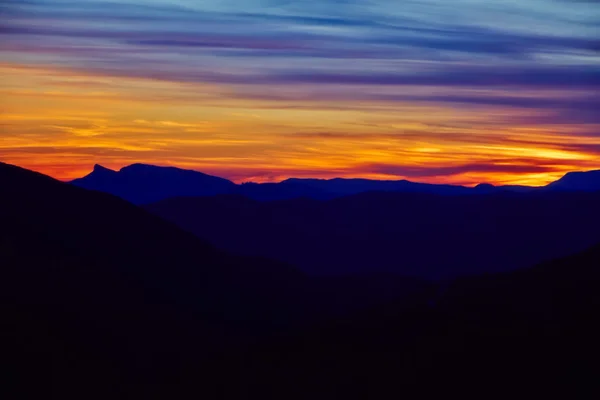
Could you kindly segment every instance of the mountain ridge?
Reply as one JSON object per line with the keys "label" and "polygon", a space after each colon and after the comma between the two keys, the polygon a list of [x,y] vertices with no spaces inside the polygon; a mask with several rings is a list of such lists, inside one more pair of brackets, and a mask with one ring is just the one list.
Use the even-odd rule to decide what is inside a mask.
{"label": "mountain ridge", "polygon": [[91,173],[69,183],[88,189],[102,191],[114,194],[136,204],[146,204],[172,197],[195,196],[209,196],[221,194],[240,194],[259,201],[281,200],[300,197],[306,197],[323,200],[372,191],[412,193],[430,193],[442,195],[467,195],[496,193],[505,191],[509,192],[524,193],[543,191],[600,191],[600,170],[569,172],[556,181],[541,187],[533,187],[518,185],[495,185],[487,183],[481,183],[472,187],[457,185],[414,182],[405,179],[395,180],[375,180],[360,178],[336,178],[326,179],[304,178],[289,178],[277,183],[258,183],[250,182],[238,184],[226,179],[197,171],[168,166],[159,166],[138,163],[122,167],[119,171],[112,170],[97,164]]}
{"label": "mountain ridge", "polygon": [[[331,276],[310,285],[305,275],[284,264],[255,257],[241,257],[222,252],[172,224],[110,194],[85,190],[20,168],[0,163],[0,181],[6,190],[0,198],[0,325],[3,360],[11,366],[7,382],[26,398],[40,388],[46,397],[70,399],[143,398],[249,398],[282,399],[391,398],[472,393],[473,398],[505,398],[516,393],[542,395],[570,394],[596,384],[597,344],[600,310],[600,246],[596,244],[579,253],[515,271],[470,277],[421,287],[413,280],[406,284],[417,291],[404,298],[388,297],[385,302],[347,314],[332,314],[314,326],[300,326],[288,331],[279,329],[305,313],[312,314],[381,292],[398,293],[392,275],[380,274],[378,284],[367,288],[361,275],[345,277],[346,292],[335,291],[337,278]],[[395,193],[382,198],[389,205],[406,196],[415,206],[441,196]],[[311,214],[325,202],[295,198],[286,202],[308,206]],[[352,198],[331,199],[335,209],[355,209]],[[285,202],[263,203],[232,195],[233,209],[238,198],[260,206],[286,206]],[[372,202],[382,193],[363,193],[355,196]],[[399,209],[402,218],[418,214],[409,207]],[[599,203],[591,194],[579,195],[591,204]],[[484,196],[467,196],[469,202],[495,198]],[[216,201],[208,198],[182,198],[186,201]],[[584,216],[589,214],[584,207],[571,207]],[[500,194],[511,199],[530,196]],[[506,220],[506,214],[497,212],[498,221]]]}
{"label": "mountain ridge", "polygon": [[548,188],[556,190],[571,191],[583,191],[587,192],[600,190],[600,170],[593,170],[589,171],[575,171],[569,172],[559,179],[547,185]]}
{"label": "mountain ridge", "polygon": [[229,193],[235,190],[236,184],[226,179],[205,174],[201,172],[173,167],[166,167],[137,163],[122,167],[119,171],[112,170],[97,164],[91,173],[83,177],[69,182],[73,185],[87,189],[110,193],[136,204],[148,203],[176,196],[208,196],[225,193]]}
{"label": "mountain ridge", "polygon": [[173,198],[143,206],[149,211],[175,224],[220,248],[236,253],[259,255],[288,262],[311,274],[334,274],[365,270],[394,272],[406,276],[415,276],[427,279],[437,279],[483,272],[497,272],[509,266],[517,268],[579,251],[600,240],[600,193],[560,192],[537,191],[533,193],[502,192],[468,196],[445,196],[427,193],[399,193],[367,192],[325,200],[300,198],[263,202],[235,194],[193,198]]}

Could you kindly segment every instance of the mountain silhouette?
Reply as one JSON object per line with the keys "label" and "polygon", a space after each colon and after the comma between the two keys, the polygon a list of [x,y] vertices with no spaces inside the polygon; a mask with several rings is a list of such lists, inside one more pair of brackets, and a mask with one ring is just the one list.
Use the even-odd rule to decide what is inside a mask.
{"label": "mountain silhouette", "polygon": [[563,177],[547,186],[548,190],[563,191],[576,191],[589,192],[600,191],[600,170],[594,170],[596,171],[578,172],[570,172],[563,176]]}
{"label": "mountain silhouette", "polygon": [[[0,200],[0,293],[2,308],[3,345],[13,354],[13,371],[23,370],[49,385],[84,390],[96,387],[108,390],[120,379],[134,382],[137,374],[171,379],[182,366],[181,360],[191,355],[201,359],[265,331],[279,331],[305,315],[317,313],[310,300],[303,276],[291,267],[266,260],[229,256],[191,235],[129,203],[111,195],[89,191],[13,166],[0,163],[0,180],[3,190]],[[110,398],[113,393],[97,393],[98,398]]]}
{"label": "mountain silhouette", "polygon": [[[211,363],[218,354],[252,343],[259,337],[277,335],[330,318],[399,298],[428,286],[415,280],[392,276],[348,276],[338,279],[311,279],[286,264],[255,257],[241,257],[222,252],[172,224],[112,195],[82,189],[24,169],[0,163],[0,179],[4,191],[0,199],[0,297],[2,309],[3,357],[13,366],[14,382],[23,384],[19,390],[25,390],[32,379],[43,385],[55,386],[60,396],[109,398],[141,385],[151,394],[155,385],[169,387],[189,362],[202,370],[213,368]],[[117,173],[98,169],[101,174]]]}
{"label": "mountain silhouette", "polygon": [[261,202],[240,196],[230,195],[199,198],[175,198],[144,206],[149,210],[221,248],[234,253],[269,257],[287,262],[310,274],[344,274],[371,271],[389,272],[429,279],[445,279],[463,275],[503,271],[509,269],[526,267],[542,261],[575,253],[600,241],[600,193],[496,193],[467,196],[441,196],[432,194],[371,192],[329,200],[296,199],[283,201]]}
{"label": "mountain silhouette", "polygon": [[412,303],[396,303],[357,315],[354,319],[336,322],[311,333],[306,333],[284,341],[266,344],[255,352],[260,355],[251,376],[244,370],[238,372],[241,380],[250,379],[257,393],[264,394],[266,386],[273,398],[305,399],[310,398],[429,398],[458,395],[462,398],[488,398],[501,399],[518,394],[517,398],[535,398],[539,396],[568,396],[586,398],[597,394],[597,358],[600,354],[597,338],[600,331],[600,244],[576,255],[551,261],[528,269],[458,280],[448,285],[440,285],[438,294],[425,303],[417,299]]}
{"label": "mountain silhouette", "polygon": [[[577,254],[515,270],[449,280],[431,286],[407,279],[395,284],[396,275],[308,277],[283,263],[228,254],[140,208],[111,195],[85,190],[20,168],[0,163],[0,179],[3,189],[0,204],[0,297],[3,362],[11,366],[7,380],[24,396],[39,389],[49,398],[232,398],[299,399],[427,397],[433,395],[505,398],[509,395],[581,397],[596,385],[597,339],[600,334],[600,244]],[[544,228],[551,229],[561,211],[579,210],[569,217],[581,225],[583,216],[593,217],[588,204],[598,204],[595,194],[569,193],[512,194],[446,197],[418,194],[366,193],[323,202],[309,199],[262,203],[234,196],[169,200],[198,202],[217,199],[233,208],[264,206],[292,207],[294,213],[273,214],[269,224],[284,228],[311,214],[322,220],[334,209],[344,216],[353,215],[369,233],[389,217],[400,198],[404,202],[396,218],[405,221],[422,218],[421,204],[431,213],[445,201],[472,201],[460,206],[473,210],[473,218],[481,218],[483,209],[509,225],[536,209],[546,209],[533,219],[554,215]],[[549,236],[522,238],[524,247],[548,240]],[[485,230],[482,241],[470,243],[473,252],[487,240],[497,239]],[[365,207],[381,212],[362,216],[357,211]],[[408,286],[416,288],[406,296],[394,295]],[[370,306],[347,309],[354,300]],[[410,247],[396,250],[396,261]],[[307,224],[306,233],[318,234],[318,230]],[[469,214],[459,214],[456,221],[465,222]],[[427,251],[446,253],[432,244]],[[514,227],[513,234],[525,229],[525,225]],[[346,251],[359,244],[347,241]],[[452,211],[453,204],[438,213]],[[374,292],[382,294],[373,302]],[[432,228],[424,223],[422,231]]]}
{"label": "mountain silhouette", "polygon": [[[278,183],[246,183],[239,185],[225,179],[204,174],[200,172],[170,167],[163,167],[139,164],[134,164],[115,171],[96,165],[92,173],[82,178],[76,179],[70,183],[84,188],[113,194],[136,204],[146,204],[173,197],[206,196],[221,194],[237,194],[260,201],[284,200],[304,197],[323,200],[368,192],[421,193],[443,195],[461,195],[499,193],[505,192],[528,193],[543,190],[541,188],[513,185],[496,186],[484,183],[473,187],[452,185],[417,183],[405,180],[380,180],[335,178],[331,179],[308,179],[290,178]],[[554,190],[587,191],[600,190],[600,179],[597,170],[584,173],[573,173],[558,181],[545,188]]]}
{"label": "mountain silhouette", "polygon": [[228,180],[194,171],[170,167],[163,167],[141,164],[133,164],[116,171],[97,165],[89,175],[72,181],[73,185],[84,188],[113,194],[136,204],[148,203],[175,196],[207,196],[234,192],[236,185]]}
{"label": "mountain silhouette", "polygon": [[446,185],[437,185],[411,182],[406,180],[385,180],[351,179],[338,178],[330,179],[305,179],[291,178],[282,182],[283,184],[290,183],[300,184],[308,188],[321,191],[328,194],[332,197],[338,197],[366,192],[375,191],[407,192],[448,194],[466,194],[470,189],[462,186]]}

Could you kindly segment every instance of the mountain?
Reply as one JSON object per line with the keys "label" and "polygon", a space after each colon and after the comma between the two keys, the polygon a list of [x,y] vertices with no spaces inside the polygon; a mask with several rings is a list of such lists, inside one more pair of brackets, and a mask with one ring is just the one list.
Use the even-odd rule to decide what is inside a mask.
{"label": "mountain", "polygon": [[[338,178],[330,179],[304,179],[292,178],[281,182],[281,185],[295,183],[327,195],[320,198],[334,198],[368,192],[426,193],[427,194],[448,195],[461,195],[510,191],[515,192],[527,192],[535,190],[535,188],[523,186],[508,185],[502,186],[496,186],[489,184],[480,184],[473,188],[456,185],[435,184],[419,183],[406,180],[385,180],[351,179]],[[305,196],[318,199],[317,196]]]}
{"label": "mountain", "polygon": [[497,186],[487,183],[481,183],[472,188],[471,193],[474,194],[485,194],[503,192],[527,193],[531,193],[535,192],[539,188],[533,187],[517,185],[505,185]]}
{"label": "mountain", "polygon": [[[3,360],[13,366],[10,381],[20,384],[18,391],[28,390],[32,380],[57,397],[112,398],[141,386],[150,394],[159,387],[170,387],[191,364],[199,371],[211,370],[223,351],[233,351],[263,337],[283,334],[334,316],[340,316],[410,294],[427,286],[415,280],[392,276],[343,277],[339,279],[311,279],[286,264],[255,257],[244,257],[227,254],[169,223],[115,196],[79,188],[21,168],[0,163],[0,180],[3,190],[0,200],[0,296]],[[117,173],[99,170],[101,174]]]}
{"label": "mountain", "polygon": [[[82,189],[26,170],[0,163],[0,180],[3,190],[0,200],[0,322],[2,361],[10,367],[5,380],[24,398],[138,398],[312,399],[429,397],[434,394],[497,398],[513,396],[585,396],[597,385],[598,339],[600,323],[600,246],[530,268],[466,278],[419,286],[418,281],[401,281],[400,285],[418,287],[410,295],[397,297],[396,275],[309,277],[282,263],[255,257],[235,256],[218,250],[164,220],[112,195]],[[323,203],[355,211],[364,204],[342,198],[324,202],[298,198],[310,215]],[[543,207],[561,212],[579,207],[581,215],[591,215],[585,203],[562,203],[562,209],[534,201],[528,210]],[[416,205],[435,197],[404,193]],[[295,221],[290,217],[271,221],[283,227]],[[357,299],[370,307],[345,309]],[[574,193],[554,193],[552,198],[573,198]],[[391,205],[397,203],[393,193],[383,193]],[[227,196],[222,201],[237,204],[239,197]],[[375,226],[389,214],[382,212],[373,221]],[[430,246],[423,254],[446,251]],[[497,201],[496,196],[467,196]],[[373,303],[375,290],[383,295]],[[357,195],[369,199],[378,193]],[[408,207],[403,216],[416,213]],[[498,212],[498,221],[508,216]],[[529,238],[525,247],[539,238]]]}
{"label": "mountain", "polygon": [[597,363],[600,348],[597,343],[600,325],[600,244],[581,253],[518,271],[461,279],[449,285],[441,286],[433,301],[424,302],[417,299],[409,305],[396,303],[357,315],[354,319],[335,322],[317,330],[275,343],[271,342],[256,350],[257,360],[250,375],[245,369],[235,371],[236,381],[248,381],[248,387],[255,391],[245,395],[259,397],[267,394],[274,398],[303,399],[354,398],[359,399],[458,397],[503,399],[516,394],[517,398],[559,397],[592,398],[598,394]]}
{"label": "mountain", "polygon": [[430,194],[372,192],[328,200],[297,199],[281,201],[261,202],[233,195],[198,198],[175,198],[148,205],[146,209],[225,250],[239,254],[263,256],[287,262],[310,274],[341,274],[378,271],[431,279],[450,278],[462,275],[501,271],[511,268],[520,268],[580,251],[600,241],[600,193],[495,193],[472,196],[442,196]]}
{"label": "mountain", "polygon": [[134,164],[115,171],[96,165],[92,173],[82,178],[72,180],[72,184],[84,188],[113,194],[136,204],[146,204],[173,197],[206,196],[221,194],[237,194],[260,201],[284,200],[304,197],[322,200],[373,191],[411,193],[426,193],[442,195],[462,195],[510,191],[515,192],[530,192],[536,189],[523,186],[504,186],[482,185],[472,188],[454,185],[440,185],[411,182],[406,180],[378,180],[333,178],[335,179],[305,179],[291,178],[278,183],[246,183],[239,185],[225,179],[208,175],[195,171],[176,168],[138,164]]}
{"label": "mountain", "polygon": [[331,179],[308,179],[290,178],[278,183],[246,183],[237,185],[228,180],[194,171],[170,167],[163,167],[140,164],[134,164],[115,171],[96,165],[90,175],[71,181],[74,185],[88,189],[114,194],[135,204],[146,204],[173,197],[208,196],[223,194],[237,194],[260,201],[288,200],[302,197],[323,200],[368,192],[420,193],[443,195],[463,195],[511,192],[518,193],[531,193],[542,190],[585,191],[600,191],[600,171],[578,172],[569,173],[559,180],[543,188],[512,185],[495,186],[490,184],[483,183],[471,188],[457,185],[430,184],[413,182],[405,180],[380,180],[335,178]]}
{"label": "mountain", "polygon": [[461,186],[428,184],[411,182],[406,180],[385,180],[351,179],[338,178],[330,179],[305,179],[291,178],[282,182],[283,185],[293,183],[302,185],[308,188],[326,193],[331,197],[339,197],[366,192],[376,191],[389,192],[420,193],[432,193],[452,195],[465,194],[469,192],[470,188]]}
{"label": "mountain", "polygon": [[170,167],[163,167],[140,164],[134,164],[125,167],[118,171],[114,171],[98,165],[94,167],[93,172],[86,176],[72,181],[73,185],[84,188],[113,194],[136,204],[148,203],[171,197],[182,196],[207,196],[219,194],[235,192],[236,185],[231,181],[221,178],[204,174],[200,172]]}
{"label": "mountain", "polygon": [[291,180],[275,183],[257,183],[249,182],[239,185],[235,193],[250,199],[261,201],[274,201],[300,198],[323,199],[328,199],[336,196],[328,192],[321,189],[308,186],[299,181]]}
{"label": "mountain", "polygon": [[589,192],[600,191],[600,170],[593,170],[595,171],[579,172],[570,172],[568,173],[558,180],[548,185],[546,188],[550,190],[561,191],[574,191]]}
{"label": "mountain", "polygon": [[8,164],[0,164],[0,180],[3,190],[0,199],[0,303],[2,307],[3,360],[12,365],[12,373],[23,378],[21,390],[25,390],[32,380],[37,384],[60,388],[55,397],[84,391],[80,397],[112,398],[120,380],[132,386],[138,378],[152,381],[151,376],[163,384],[176,377],[185,360],[191,357],[201,359],[268,331],[282,331],[307,315],[319,314],[312,302],[303,275],[288,266],[266,260],[236,257],[217,250],[193,236],[129,203],[111,195],[89,191]]}

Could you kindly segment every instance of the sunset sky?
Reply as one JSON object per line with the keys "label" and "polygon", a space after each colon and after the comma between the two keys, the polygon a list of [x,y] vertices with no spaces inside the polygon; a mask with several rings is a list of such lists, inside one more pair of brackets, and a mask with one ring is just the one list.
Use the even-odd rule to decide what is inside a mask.
{"label": "sunset sky", "polygon": [[291,177],[360,177],[468,184],[483,182],[540,185],[562,176],[566,171],[600,169],[600,2],[589,0],[194,0],[0,0],[0,160],[46,173],[62,180],[86,175],[96,162],[112,169],[139,162],[195,169],[237,181],[276,181]]}

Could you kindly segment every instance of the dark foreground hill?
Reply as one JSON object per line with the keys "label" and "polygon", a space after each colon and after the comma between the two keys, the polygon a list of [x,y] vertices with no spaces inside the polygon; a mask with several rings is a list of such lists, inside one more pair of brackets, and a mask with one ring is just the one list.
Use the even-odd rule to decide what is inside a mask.
{"label": "dark foreground hill", "polygon": [[383,271],[426,278],[450,278],[467,274],[502,271],[530,266],[543,261],[576,253],[600,241],[600,193],[564,193],[544,192],[523,194],[511,193],[495,193],[470,196],[442,196],[429,194],[373,192],[324,201],[305,199],[270,202],[259,202],[239,196],[220,196],[200,198],[174,198],[146,206],[148,210],[172,222],[221,248],[240,254],[260,255],[288,262],[311,274],[339,274],[369,271]]}
{"label": "dark foreground hill", "polygon": [[0,200],[0,304],[2,308],[2,361],[10,367],[6,382],[18,385],[17,394],[47,398],[166,398],[304,399],[429,397],[433,394],[451,396],[468,393],[476,398],[537,397],[556,396],[578,398],[596,386],[600,305],[600,247],[528,269],[455,281],[432,288],[425,286],[407,296],[349,314],[332,312],[353,301],[352,293],[365,293],[362,279],[346,278],[345,290],[338,291],[336,278],[315,282],[285,265],[256,258],[234,257],[218,251],[194,237],[136,207],[111,196],[90,192],[11,166],[0,164],[0,180],[3,190]]}
{"label": "dark foreground hill", "polygon": [[122,380],[130,389],[138,379],[146,385],[164,383],[176,377],[187,357],[200,360],[266,330],[284,329],[288,322],[303,318],[300,314],[310,310],[310,305],[297,302],[307,297],[302,275],[290,268],[263,260],[243,259],[227,255],[194,237],[122,200],[107,194],[91,192],[12,166],[0,163],[0,180],[3,191],[0,197],[0,296],[2,308],[3,357],[14,374],[8,380],[22,384],[18,391],[30,389],[35,385],[45,394],[111,398]]}
{"label": "dark foreground hill", "polygon": [[539,398],[546,397],[595,398],[600,392],[597,361],[600,354],[597,338],[600,333],[600,245],[577,255],[545,263],[529,269],[459,280],[448,286],[440,286],[438,293],[426,302],[418,301],[391,304],[290,340],[270,344],[257,351],[255,374],[244,381],[251,389],[264,392],[266,387],[281,398],[358,398],[365,399],[454,397],[469,398]]}
{"label": "dark foreground hill", "polygon": [[355,310],[407,295],[423,288],[420,282],[399,277],[346,277],[338,279],[310,279],[287,265],[264,259],[229,255],[135,206],[111,195],[84,190],[14,166],[0,164],[0,285],[3,343],[12,353],[13,372],[28,372],[23,383],[44,377],[44,384],[76,389],[97,388],[100,398],[106,398],[121,380],[129,389],[136,380],[159,385],[176,378],[189,359],[199,365],[221,353],[249,343],[259,337],[281,334],[334,315],[343,315]]}

